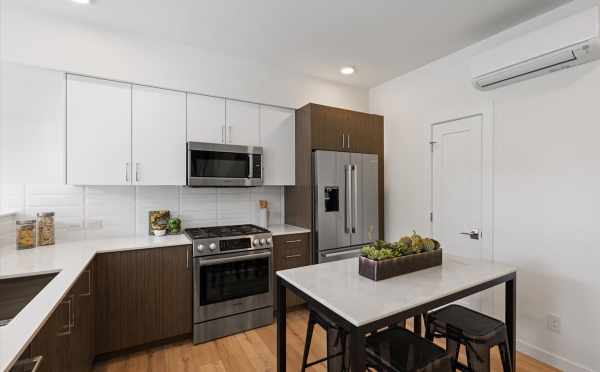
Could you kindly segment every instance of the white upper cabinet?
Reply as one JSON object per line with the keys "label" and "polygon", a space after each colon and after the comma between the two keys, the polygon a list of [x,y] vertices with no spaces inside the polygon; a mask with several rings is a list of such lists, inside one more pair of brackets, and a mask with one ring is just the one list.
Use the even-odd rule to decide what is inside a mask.
{"label": "white upper cabinet", "polygon": [[228,144],[244,145],[249,146],[260,146],[260,106],[257,104],[231,100],[226,100],[227,111],[226,118],[227,123],[226,138]]}
{"label": "white upper cabinet", "polygon": [[226,119],[225,99],[189,93],[187,96],[187,140],[193,142],[220,143],[225,143],[226,139]]}
{"label": "white upper cabinet", "polygon": [[131,180],[131,85],[103,80],[67,75],[67,183],[75,185],[121,185],[130,184]]}
{"label": "white upper cabinet", "polygon": [[266,106],[260,106],[260,140],[264,153],[264,185],[295,185],[295,111],[293,110]]}
{"label": "white upper cabinet", "polygon": [[186,94],[168,90],[138,86],[134,86],[132,98],[132,150],[133,180],[135,185],[186,185]]}

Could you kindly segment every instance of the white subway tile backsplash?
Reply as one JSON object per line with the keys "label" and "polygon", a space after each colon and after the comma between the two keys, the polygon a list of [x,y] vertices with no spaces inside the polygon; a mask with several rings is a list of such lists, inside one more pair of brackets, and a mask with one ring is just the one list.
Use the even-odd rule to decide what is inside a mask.
{"label": "white subway tile backsplash", "polygon": [[[52,211],[56,212],[57,240],[77,239],[83,236],[97,238],[135,234],[146,234],[148,230],[148,210],[169,209],[172,216],[178,216],[182,219],[184,227],[192,227],[252,223],[258,224],[259,200],[269,200],[269,223],[274,224],[284,223],[282,199],[283,187],[233,188],[193,188],[170,186],[80,186],[58,185],[2,185],[0,197],[3,208],[17,210],[20,216],[32,216],[41,211]],[[14,218],[10,222],[0,219],[0,238],[4,244],[6,239],[14,240]]]}
{"label": "white subway tile backsplash", "polygon": [[282,202],[283,192],[283,187],[265,186],[267,187],[259,187],[252,189],[251,194],[253,212],[253,223],[259,223],[258,219],[259,213],[259,200],[267,200],[269,212],[268,219],[268,224],[284,224],[284,219]]}
{"label": "white subway tile backsplash", "polygon": [[217,189],[211,188],[182,188],[181,191],[180,216],[182,220],[184,228],[191,227],[196,227],[213,226],[217,225],[218,216],[217,205]]}
{"label": "white subway tile backsplash", "polygon": [[15,223],[15,218],[12,214],[8,216],[4,216],[0,217],[0,245],[4,245],[14,243],[16,238],[15,235],[16,226]]}
{"label": "white subway tile backsplash", "polygon": [[25,208],[23,213],[28,216],[34,216],[39,212],[44,212],[51,211],[55,212],[56,232],[57,239],[67,239],[73,237],[74,234],[80,235],[83,228],[84,220],[84,187],[79,186],[59,185],[25,185]]}
{"label": "white subway tile backsplash", "polygon": [[88,186],[85,190],[85,213],[86,229],[89,236],[98,237],[130,235],[135,233],[135,188],[126,186]]}
{"label": "white subway tile backsplash", "polygon": [[250,196],[250,189],[246,188],[223,188],[218,189],[217,198],[217,225],[229,225],[253,223],[253,219],[252,206]]}
{"label": "white subway tile backsplash", "polygon": [[25,208],[25,185],[21,184],[3,184],[1,189],[2,195],[1,193],[2,202],[1,204],[3,209],[12,210],[23,212]]}
{"label": "white subway tile backsplash", "polygon": [[173,217],[179,216],[179,199],[180,187],[172,186],[139,186],[135,188],[136,196],[135,195],[136,215],[136,234],[143,234],[148,232],[148,212],[154,210],[160,210],[164,209],[169,210]]}

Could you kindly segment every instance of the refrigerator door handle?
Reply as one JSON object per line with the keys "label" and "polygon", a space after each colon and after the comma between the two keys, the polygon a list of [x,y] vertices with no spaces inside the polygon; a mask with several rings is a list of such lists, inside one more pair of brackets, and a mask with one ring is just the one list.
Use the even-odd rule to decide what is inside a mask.
{"label": "refrigerator door handle", "polygon": [[358,213],[358,183],[357,178],[358,168],[354,163],[351,167],[353,178],[352,177],[353,184],[352,189],[353,195],[352,206],[353,210],[352,221],[352,232],[354,235],[357,231]]}
{"label": "refrigerator door handle", "polygon": [[345,201],[344,216],[345,232],[346,234],[350,233],[350,224],[349,218],[351,218],[351,211],[352,206],[351,199],[352,192],[351,175],[351,165],[345,165],[344,168],[345,192]]}

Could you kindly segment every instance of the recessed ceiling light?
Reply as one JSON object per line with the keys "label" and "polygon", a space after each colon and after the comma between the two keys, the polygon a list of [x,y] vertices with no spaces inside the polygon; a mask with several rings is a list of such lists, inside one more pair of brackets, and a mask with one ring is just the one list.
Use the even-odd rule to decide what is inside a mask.
{"label": "recessed ceiling light", "polygon": [[93,1],[91,0],[70,0],[73,2],[79,4],[83,4],[88,5]]}
{"label": "recessed ceiling light", "polygon": [[354,73],[355,72],[355,68],[351,66],[345,66],[340,69],[340,73],[344,75],[350,75]]}

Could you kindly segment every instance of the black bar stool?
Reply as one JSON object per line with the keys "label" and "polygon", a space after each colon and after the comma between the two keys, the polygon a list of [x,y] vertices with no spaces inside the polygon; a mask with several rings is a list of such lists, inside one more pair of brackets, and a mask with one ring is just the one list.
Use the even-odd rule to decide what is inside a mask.
{"label": "black bar stool", "polygon": [[[302,367],[301,371],[304,372],[309,367],[330,360],[334,358],[341,357],[342,371],[347,371],[346,366],[346,353],[347,335],[345,331],[338,327],[324,315],[313,309],[312,310],[309,305],[309,318],[307,328],[307,333],[303,355]],[[341,348],[341,351],[332,355],[328,355],[324,358],[310,362],[308,362],[308,358],[314,330],[316,323],[328,332],[335,331],[337,334],[333,346]]]}
{"label": "black bar stool", "polygon": [[[448,354],[452,357],[453,367],[465,371],[490,372],[490,349],[495,346],[499,346],[504,372],[512,372],[511,357],[506,325],[501,321],[459,305],[453,304],[428,314],[426,318],[426,336],[431,342],[435,338],[446,338]],[[467,354],[468,367],[457,361],[461,345],[465,345]]]}
{"label": "black bar stool", "polygon": [[448,372],[452,371],[452,366],[451,357],[447,354],[445,350],[439,347],[428,340],[418,336],[411,332],[401,327],[392,327],[385,330],[375,333],[368,337],[366,341],[367,347],[367,363],[369,371],[375,370],[379,372]]}

